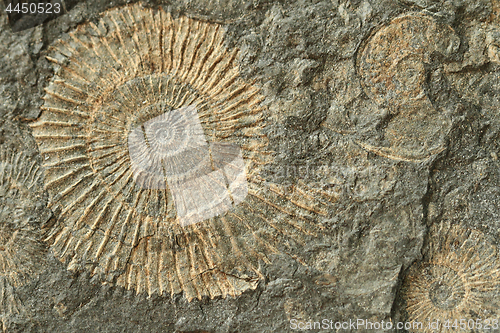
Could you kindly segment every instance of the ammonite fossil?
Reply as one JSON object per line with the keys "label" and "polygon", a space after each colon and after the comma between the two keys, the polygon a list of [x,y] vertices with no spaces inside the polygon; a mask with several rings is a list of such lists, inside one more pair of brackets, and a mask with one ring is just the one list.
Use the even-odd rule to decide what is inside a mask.
{"label": "ammonite fossil", "polygon": [[296,186],[286,188],[267,183],[260,175],[261,166],[272,161],[263,129],[265,125],[265,110],[261,105],[263,98],[258,88],[240,79],[237,64],[238,49],[229,50],[224,46],[222,26],[183,17],[175,19],[162,10],[145,9],[136,4],[106,11],[97,22],[85,23],[55,43],[48,58],[55,64],[56,72],[47,89],[42,114],[31,126],[43,158],[51,207],[58,217],[55,226],[48,231],[47,240],[57,256],[68,263],[68,268],[74,270],[85,268],[109,281],[139,292],[175,294],[184,291],[187,299],[241,294],[245,290],[255,288],[260,277],[259,260],[267,261],[270,253],[288,253],[301,261],[298,254],[308,238],[318,234],[317,217],[327,213],[321,194]]}
{"label": "ammonite fossil", "polygon": [[381,107],[389,110],[387,125],[383,126],[385,143],[378,146],[366,143],[360,143],[363,147],[383,156],[404,160],[422,160],[444,149],[444,138],[450,126],[450,119],[442,109],[436,109],[429,99],[426,82],[428,74],[426,67],[436,53],[444,57],[448,57],[458,50],[460,40],[449,26],[439,24],[429,15],[418,13],[411,13],[397,18],[373,33],[359,51],[356,63],[365,93]]}
{"label": "ammonite fossil", "polygon": [[14,288],[19,287],[27,283],[42,271],[45,260],[46,249],[41,239],[40,229],[30,224],[27,215],[27,211],[33,208],[33,199],[35,195],[40,194],[42,174],[36,162],[29,159],[22,153],[18,153],[2,148],[0,152],[0,296],[0,311],[5,315],[19,313],[22,307],[14,293]]}
{"label": "ammonite fossil", "polygon": [[[449,329],[457,320],[464,319],[490,319],[498,318],[498,306],[495,302],[494,296],[500,286],[500,263],[497,247],[487,241],[486,237],[480,231],[468,230],[458,226],[448,226],[444,225],[431,229],[430,257],[428,261],[413,266],[405,281],[406,294],[405,295],[409,320],[423,323],[423,332],[436,332],[428,326],[429,321],[440,321],[439,332],[448,330],[443,326],[448,319]],[[471,332],[476,326],[468,327]]]}

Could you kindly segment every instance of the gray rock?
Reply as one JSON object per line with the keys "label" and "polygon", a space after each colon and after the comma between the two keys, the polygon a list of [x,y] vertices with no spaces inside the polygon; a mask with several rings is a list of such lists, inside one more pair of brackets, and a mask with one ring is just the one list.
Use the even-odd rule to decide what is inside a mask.
{"label": "gray rock", "polygon": [[[269,255],[269,262],[259,261],[260,278],[255,289],[233,296],[187,300],[184,294],[147,294],[125,289],[112,280],[110,284],[85,270],[67,271],[68,263],[59,261],[47,243],[42,257],[43,268],[26,283],[9,289],[25,310],[16,314],[0,308],[5,331],[14,332],[294,332],[291,323],[338,322],[361,319],[375,322],[402,321],[410,319],[407,278],[419,264],[431,260],[436,240],[428,231],[448,222],[483,234],[489,243],[498,248],[500,224],[499,195],[500,111],[499,10],[498,1],[429,1],[425,0],[379,1],[269,1],[265,0],[175,1],[149,0],[142,5],[171,12],[174,18],[184,16],[223,25],[226,47],[240,49],[238,64],[241,79],[259,88],[269,115],[264,130],[275,161],[263,167],[262,175],[269,182],[287,188],[305,186],[318,198],[330,197],[327,214],[314,216],[323,233],[300,245],[300,255],[285,251]],[[53,65],[44,57],[52,53],[49,46],[84,22],[98,23],[99,12],[137,1],[79,1],[67,14],[28,29],[12,33],[3,6],[0,16],[0,149],[13,149],[43,166],[42,156],[29,126],[40,114],[46,87],[54,77]],[[42,191],[25,199],[27,218],[40,233],[52,229],[60,212],[47,206],[48,194]],[[395,49],[385,49],[383,44],[365,48],[377,33],[406,17],[433,22],[420,31],[390,40]],[[445,36],[433,50],[424,49],[425,31]],[[387,66],[384,62],[396,48],[406,55]],[[11,191],[0,192],[0,202],[12,202]],[[421,99],[414,103],[412,92],[421,89]],[[365,57],[369,66],[360,61],[364,51],[373,53]],[[490,296],[500,294],[498,283]]]}

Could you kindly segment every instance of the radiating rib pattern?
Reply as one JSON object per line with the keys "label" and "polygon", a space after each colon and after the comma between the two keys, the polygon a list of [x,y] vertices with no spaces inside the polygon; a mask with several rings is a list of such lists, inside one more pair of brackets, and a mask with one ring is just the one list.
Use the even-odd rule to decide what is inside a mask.
{"label": "radiating rib pattern", "polygon": [[[188,299],[242,294],[244,290],[256,288],[260,276],[259,260],[267,261],[270,253],[288,253],[300,260],[299,254],[309,238],[318,234],[317,216],[327,215],[328,198],[298,187],[285,188],[267,183],[260,175],[262,165],[272,162],[272,154],[267,149],[267,139],[263,131],[265,124],[265,109],[261,105],[263,98],[258,88],[240,79],[237,63],[238,50],[224,47],[222,26],[182,17],[176,19],[162,10],[145,9],[137,4],[106,11],[97,23],[84,24],[54,44],[49,60],[55,64],[55,75],[48,85],[42,115],[31,127],[45,162],[46,182],[52,209],[58,213],[57,224],[47,232],[47,240],[58,257],[68,262],[68,268],[74,270],[87,269],[109,281],[139,292],[175,294],[183,291]],[[151,119],[168,120],[168,112],[189,107],[197,110],[204,137],[210,144],[239,146],[247,177],[247,196],[233,198],[234,207],[224,213],[201,222],[184,226],[178,222],[175,201],[167,183],[162,187],[152,188],[137,177],[131,156],[145,162],[149,157],[141,154],[140,134],[148,131]],[[182,119],[173,119],[174,136],[176,127]],[[183,142],[173,144],[183,150]]]}
{"label": "radiating rib pattern", "polygon": [[1,319],[5,325],[7,316],[11,314],[18,314],[25,310],[15,293],[15,289],[29,282],[42,272],[45,261],[46,249],[41,239],[41,234],[39,229],[29,223],[28,212],[35,207],[33,202],[36,195],[40,195],[42,174],[36,161],[31,160],[23,153],[19,153],[8,149],[0,148],[0,309]]}
{"label": "radiating rib pattern", "polygon": [[[409,321],[425,323],[422,329],[412,331],[433,332],[444,332],[449,330],[451,326],[463,319],[467,321],[474,315],[483,320],[498,319],[498,307],[494,295],[500,291],[500,261],[498,257],[498,249],[486,239],[482,232],[475,230],[468,230],[456,225],[448,225],[444,223],[439,226],[433,226],[431,230],[430,253],[430,259],[423,263],[413,265],[403,287],[407,290],[405,296],[407,305],[406,310],[409,316]],[[433,322],[439,320],[440,324],[437,330],[428,326],[429,320]],[[462,329],[467,332],[472,331],[476,326],[470,326]],[[444,325],[448,319],[448,330]]]}

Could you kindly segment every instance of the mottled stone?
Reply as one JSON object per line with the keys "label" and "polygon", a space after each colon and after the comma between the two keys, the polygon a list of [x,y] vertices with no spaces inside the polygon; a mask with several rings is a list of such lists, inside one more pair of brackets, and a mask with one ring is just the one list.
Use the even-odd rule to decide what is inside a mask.
{"label": "mottled stone", "polygon": [[[486,319],[500,291],[490,283],[481,290],[462,288],[455,276],[464,276],[475,284],[477,268],[444,253],[461,253],[451,239],[455,238],[469,250],[470,258],[499,257],[488,249],[498,248],[500,176],[498,158],[500,152],[498,32],[500,9],[498,0],[310,1],[275,2],[266,0],[174,1],[151,0],[146,2],[97,0],[77,3],[64,15],[23,31],[13,32],[0,3],[0,145],[44,166],[46,191],[29,191],[13,201],[2,195],[0,213],[17,206],[29,207],[23,216],[30,230],[49,232],[38,248],[24,247],[38,262],[20,284],[3,284],[3,328],[13,332],[121,332],[125,331],[206,332],[291,332],[291,320],[304,322],[363,320],[397,322],[419,317],[418,307],[423,304],[437,318],[453,308],[474,319]],[[183,234],[171,228],[143,228],[129,234],[128,251],[114,272],[94,255],[106,232],[85,238],[83,231],[92,230],[95,220],[111,224],[115,205],[121,201],[111,195],[96,203],[99,209],[87,210],[90,217],[65,238],[58,231],[79,218],[64,211],[77,201],[62,201],[70,185],[53,175],[81,164],[60,152],[47,159],[44,150],[58,143],[66,148],[82,135],[82,154],[93,158],[97,174],[113,175],[92,149],[97,143],[88,139],[108,126],[111,130],[121,123],[102,116],[83,121],[45,117],[51,113],[41,107],[52,92],[76,100],[87,92],[85,99],[99,110],[127,87],[134,89],[133,98],[149,97],[167,100],[185,91],[188,97],[212,86],[210,82],[192,89],[180,88],[190,77],[190,60],[174,63],[172,74],[181,74],[173,86],[153,96],[146,83],[132,79],[164,74],[169,62],[148,61],[161,58],[160,48],[147,48],[159,35],[145,33],[178,21],[174,34],[203,36],[198,27],[218,28],[218,55],[206,69],[221,73],[212,83],[230,87],[236,82],[257,93],[260,109],[245,120],[205,112],[214,124],[201,122],[208,147],[219,134],[233,141],[235,133],[252,136],[255,140],[237,139],[244,161],[259,157],[251,151],[265,151],[264,157],[244,171],[257,182],[248,189],[261,199],[245,199],[247,204],[229,224],[216,224],[211,228],[213,245],[214,266],[188,265],[207,261],[188,238],[166,236]],[[113,116],[144,114],[126,124],[131,130],[166,112],[142,99],[139,106]],[[116,33],[116,24],[99,18],[125,5],[137,9],[134,24],[127,13],[115,17],[127,47],[116,49],[108,35]],[[175,209],[153,203],[137,206],[149,220],[168,219],[167,225],[175,225]],[[174,288],[159,293],[151,274],[156,269],[189,277],[184,285],[165,277]],[[169,260],[156,260],[162,246],[175,254],[180,271],[160,268]],[[199,274],[231,280],[221,289],[203,289]],[[68,81],[63,65],[91,81],[86,90],[77,77]],[[107,57],[102,64],[94,53],[107,54],[106,40],[122,65]],[[58,100],[76,114],[87,113],[86,107]],[[174,52],[196,52],[196,43],[181,44]],[[144,24],[142,12],[155,17],[155,25]],[[127,155],[127,136],[115,136],[123,145],[124,160]],[[215,162],[229,158],[215,148]],[[63,129],[43,121],[72,123]],[[51,141],[55,132],[73,137]],[[168,112],[184,105],[180,96]],[[144,71],[138,60],[156,65]],[[450,226],[449,237],[442,234],[443,226]],[[82,241],[67,247],[69,238]],[[124,69],[126,80],[115,80]],[[245,222],[252,228],[232,228]],[[222,104],[231,99],[218,94]],[[166,196],[150,197],[161,203]],[[231,122],[224,127],[217,117]],[[211,109],[200,103],[198,111]],[[88,92],[104,97],[92,99]],[[50,101],[44,107],[59,107]],[[85,58],[88,65],[74,62]],[[69,261],[60,262],[66,252]],[[50,47],[59,44],[59,53]],[[237,237],[226,237],[231,230]],[[267,243],[256,242],[261,236]]]}

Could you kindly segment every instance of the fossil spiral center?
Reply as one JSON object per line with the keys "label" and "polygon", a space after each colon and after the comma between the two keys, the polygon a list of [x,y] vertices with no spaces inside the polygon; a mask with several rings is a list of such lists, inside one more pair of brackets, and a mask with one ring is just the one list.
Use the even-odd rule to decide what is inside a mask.
{"label": "fossil spiral center", "polygon": [[161,128],[157,130],[155,134],[158,139],[159,142],[165,144],[169,142],[169,139],[173,137],[175,133],[171,133],[174,132],[170,129],[165,128]]}
{"label": "fossil spiral center", "polygon": [[457,273],[449,269],[436,281],[432,283],[429,289],[429,297],[432,303],[437,307],[444,310],[451,310],[457,307],[463,300],[465,296],[465,289],[461,283],[455,283],[460,281],[460,278]]}

